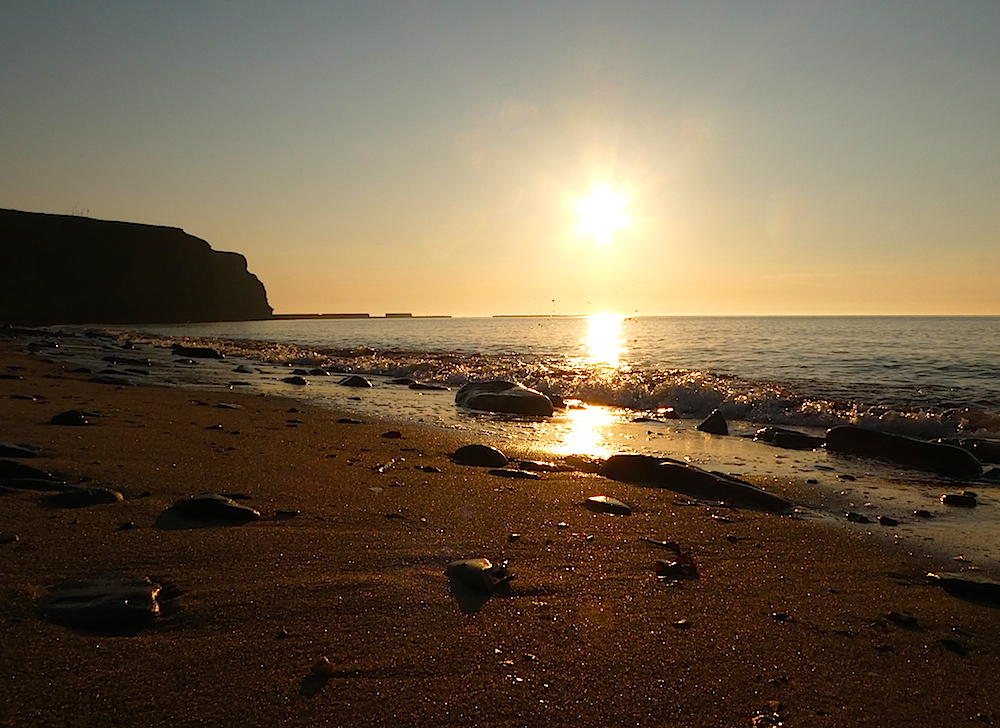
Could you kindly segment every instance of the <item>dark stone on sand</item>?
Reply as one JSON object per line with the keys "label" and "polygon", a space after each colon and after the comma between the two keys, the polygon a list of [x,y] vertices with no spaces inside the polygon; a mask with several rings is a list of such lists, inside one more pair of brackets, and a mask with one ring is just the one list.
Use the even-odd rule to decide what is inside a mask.
{"label": "dark stone on sand", "polygon": [[913,510],[913,515],[920,518],[928,519],[934,517],[932,513],[923,509]]}
{"label": "dark stone on sand", "polygon": [[151,360],[117,356],[118,355],[110,355],[102,358],[102,360],[116,365],[120,365],[136,367],[151,367],[152,363]]}
{"label": "dark stone on sand", "polygon": [[730,502],[734,505],[776,513],[788,513],[795,508],[791,501],[768,492],[750,483],[719,473],[706,471],[674,460],[643,455],[625,454],[612,456],[606,460],[597,472],[603,476],[616,480],[649,486],[666,488],[694,498]]}
{"label": "dark stone on sand", "polygon": [[770,426],[759,429],[755,433],[752,439],[786,449],[807,450],[817,448],[823,445],[825,439],[788,429]]}
{"label": "dark stone on sand", "polygon": [[129,379],[125,374],[111,374],[101,373],[90,377],[87,381],[89,382],[114,386],[135,386],[135,383]]}
{"label": "dark stone on sand", "polygon": [[91,424],[87,417],[83,412],[76,410],[70,410],[57,414],[50,419],[49,423],[54,425],[75,426],[81,426]]}
{"label": "dark stone on sand", "polygon": [[976,577],[964,572],[960,573],[946,572],[933,572],[927,574],[927,578],[934,584],[940,587],[953,596],[977,603],[1000,608],[1000,583],[993,582],[986,579]]}
{"label": "dark stone on sand", "polygon": [[20,541],[20,535],[16,533],[8,532],[0,532],[0,544],[6,544],[15,543]]}
{"label": "dark stone on sand", "polygon": [[392,439],[403,439],[404,437],[402,433],[398,431],[388,431],[381,434],[381,438]]}
{"label": "dark stone on sand", "polygon": [[188,358],[225,359],[225,354],[215,349],[208,347],[190,347],[179,345],[173,345],[172,350],[174,355],[180,357]]}
{"label": "dark stone on sand", "polygon": [[878,522],[883,526],[894,527],[899,525],[899,521],[891,517],[883,515],[877,517]]}
{"label": "dark stone on sand", "polygon": [[489,470],[489,474],[501,477],[516,479],[522,479],[539,480],[540,477],[537,473],[514,469],[497,468]]}
{"label": "dark stone on sand", "polygon": [[433,391],[450,391],[450,388],[446,386],[419,382],[414,382],[407,387],[412,390]]}
{"label": "dark stone on sand", "polygon": [[0,442],[0,457],[30,458],[34,458],[39,455],[41,448],[33,445],[23,444],[18,444],[7,442]]}
{"label": "dark stone on sand", "polygon": [[416,380],[406,377],[402,377],[398,378],[395,378],[389,381],[389,384],[406,386],[416,384]]}
{"label": "dark stone on sand", "polygon": [[916,617],[909,615],[893,611],[886,614],[886,619],[896,625],[905,629],[912,630],[916,630],[920,629],[919,621]]}
{"label": "dark stone on sand", "polygon": [[83,487],[69,489],[43,497],[41,501],[42,505],[52,508],[78,508],[92,505],[116,503],[124,500],[122,494],[110,488],[96,487],[87,488]]}
{"label": "dark stone on sand", "polygon": [[966,450],[972,454],[981,462],[993,464],[1000,464],[1000,440],[981,438],[970,438],[943,438],[936,441],[940,443],[954,445]]}
{"label": "dark stone on sand", "polygon": [[478,444],[470,444],[458,448],[452,456],[452,460],[459,464],[473,466],[501,468],[507,465],[509,460],[501,451],[489,446]]}
{"label": "dark stone on sand", "polygon": [[234,404],[226,403],[218,403],[214,406],[217,408],[231,410],[241,410],[243,406]]}
{"label": "dark stone on sand", "polygon": [[451,561],[446,568],[446,575],[453,581],[457,581],[463,586],[485,594],[492,595],[506,588],[512,578],[504,564],[496,565],[484,558]]}
{"label": "dark stone on sand", "polygon": [[501,413],[534,416],[551,416],[555,408],[550,398],[538,391],[513,382],[498,380],[481,382],[470,382],[459,389],[455,399],[456,405],[472,409]]}
{"label": "dark stone on sand", "polygon": [[849,512],[845,514],[847,520],[855,523],[866,524],[872,523],[871,519],[866,516],[859,514],[855,512]]}
{"label": "dark stone on sand", "polygon": [[724,416],[717,408],[701,423],[695,428],[701,431],[712,434],[725,435],[729,435],[728,426]]}
{"label": "dark stone on sand", "polygon": [[978,504],[975,494],[963,493],[961,494],[945,494],[940,497],[941,503],[945,505],[969,508],[975,508]]}
{"label": "dark stone on sand", "polygon": [[352,418],[344,417],[345,418],[340,418],[336,421],[341,424],[362,424],[364,423],[360,420]]}
{"label": "dark stone on sand", "polygon": [[183,518],[197,521],[236,524],[254,521],[260,519],[260,513],[254,509],[237,503],[231,498],[216,493],[207,493],[179,500],[169,509],[173,514]]}
{"label": "dark stone on sand", "polygon": [[281,381],[285,383],[300,386],[304,386],[308,384],[308,381],[303,378],[304,377],[297,375],[282,378]]}
{"label": "dark stone on sand", "polygon": [[589,510],[596,512],[617,515],[631,515],[634,509],[623,502],[612,497],[604,495],[588,497],[584,502],[584,506]]}
{"label": "dark stone on sand", "polygon": [[254,370],[250,367],[246,365],[241,364],[234,369],[234,373],[254,373]]}
{"label": "dark stone on sand", "polygon": [[159,595],[162,587],[146,578],[120,578],[108,577],[65,581],[56,586],[36,604],[39,613],[54,622],[76,628],[98,631],[115,631],[136,629],[152,624],[160,614]]}
{"label": "dark stone on sand", "polygon": [[370,388],[373,386],[371,382],[363,377],[356,375],[351,375],[340,380],[338,384],[342,386],[361,388]]}
{"label": "dark stone on sand", "polygon": [[826,447],[829,452],[883,459],[909,467],[958,478],[978,477],[982,471],[982,466],[971,453],[957,446],[933,442],[927,442],[899,435],[889,434],[851,426],[840,426],[829,429],[826,436]]}

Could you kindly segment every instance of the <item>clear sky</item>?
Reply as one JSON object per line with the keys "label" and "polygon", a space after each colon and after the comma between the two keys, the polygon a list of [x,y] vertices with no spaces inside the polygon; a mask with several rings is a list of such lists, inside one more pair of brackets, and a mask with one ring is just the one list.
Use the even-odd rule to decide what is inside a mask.
{"label": "clear sky", "polygon": [[[460,0],[252,1],[0,0],[0,207],[176,226],[209,241],[215,249],[240,251],[264,283],[275,311],[487,315],[501,313],[750,314],[916,313],[1000,314],[1000,3],[995,0],[651,0],[647,2]],[[628,223],[605,244],[580,232],[578,202],[599,183],[627,197]]]}

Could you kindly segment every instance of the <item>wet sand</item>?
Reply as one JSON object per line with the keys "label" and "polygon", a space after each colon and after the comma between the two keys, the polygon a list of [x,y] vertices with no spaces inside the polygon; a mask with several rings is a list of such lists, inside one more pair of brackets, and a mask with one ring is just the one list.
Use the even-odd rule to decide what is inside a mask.
{"label": "wet sand", "polygon": [[[0,440],[38,444],[44,455],[24,463],[123,492],[124,502],[69,509],[42,508],[38,491],[10,490],[0,495],[0,532],[19,534],[18,542],[0,544],[0,677],[0,726],[367,726],[752,726],[915,726],[999,722],[1000,611],[951,597],[924,579],[926,571],[958,566],[819,521],[691,504],[670,491],[633,486],[578,472],[546,473],[537,481],[512,480],[451,463],[448,456],[469,437],[407,424],[339,424],[341,414],[273,396],[95,384],[61,364],[29,357],[16,339],[0,340],[0,373],[24,377],[0,380]],[[111,573],[145,576],[164,586],[163,614],[153,626],[129,635],[97,634],[53,624],[37,615],[36,601],[61,580]],[[161,513],[179,498],[205,492],[243,493],[264,518],[240,527],[164,528]],[[511,593],[471,605],[452,596],[444,570],[449,560],[478,557],[510,562]],[[700,579],[670,584],[656,580],[654,562],[670,555],[643,537],[688,545],[698,561]],[[596,493],[613,496],[638,508],[630,517],[591,513],[580,502]],[[85,428],[46,424],[52,415],[73,408],[101,413]],[[801,498],[797,484],[776,478],[769,488]],[[309,669],[323,655],[333,664],[322,679]],[[899,626],[888,614],[912,615],[917,625]],[[391,428],[403,438],[382,437]]]}

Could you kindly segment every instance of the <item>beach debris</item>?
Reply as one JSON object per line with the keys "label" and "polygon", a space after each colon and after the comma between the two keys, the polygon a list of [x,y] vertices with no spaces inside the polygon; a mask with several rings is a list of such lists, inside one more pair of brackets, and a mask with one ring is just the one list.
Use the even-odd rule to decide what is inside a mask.
{"label": "beach debris", "polygon": [[206,493],[200,495],[179,499],[169,510],[174,514],[186,519],[231,524],[245,523],[260,519],[260,513],[254,509],[236,502],[230,497],[214,493]]}
{"label": "beach debris", "polygon": [[383,474],[393,467],[396,462],[396,459],[391,459],[385,463],[380,464],[372,468],[374,472],[378,473]]}
{"label": "beach debris", "polygon": [[63,412],[55,415],[50,419],[49,423],[54,425],[73,426],[82,426],[92,424],[87,416],[93,416],[93,413],[85,413],[76,409]]}
{"label": "beach debris", "polygon": [[779,427],[768,426],[757,430],[754,434],[752,439],[756,441],[787,449],[802,450],[810,450],[823,446],[824,438]]}
{"label": "beach debris", "polygon": [[447,565],[445,573],[453,583],[486,595],[492,595],[509,589],[509,582],[514,578],[508,571],[506,561],[496,565],[484,557],[452,561]]}
{"label": "beach debris", "polygon": [[877,520],[881,525],[890,527],[894,527],[899,525],[899,521],[891,517],[884,515],[877,516]]}
{"label": "beach debris", "polygon": [[688,629],[692,626],[692,622],[688,619],[684,618],[679,620],[674,621],[671,626],[678,629],[684,630]]}
{"label": "beach debris", "polygon": [[776,621],[783,623],[791,621],[790,614],[786,611],[777,611],[769,614],[770,617]]}
{"label": "beach debris", "polygon": [[617,515],[631,515],[633,511],[632,507],[621,501],[609,496],[603,495],[595,495],[587,498],[584,502],[584,506],[589,510],[596,512]]}
{"label": "beach debris", "polygon": [[711,434],[722,435],[728,435],[729,431],[727,422],[725,418],[719,410],[715,409],[707,418],[695,427],[700,431]]}
{"label": "beach debris", "polygon": [[54,622],[72,627],[102,631],[128,631],[149,625],[155,621],[160,614],[159,596],[161,592],[161,586],[144,577],[110,577],[104,577],[64,581],[52,588],[36,605],[39,613]]}
{"label": "beach debris", "polygon": [[413,467],[419,471],[427,473],[441,473],[444,471],[442,469],[435,466],[421,465],[417,465]]}
{"label": "beach debris", "polygon": [[363,377],[356,375],[351,375],[341,379],[338,384],[342,386],[360,388],[370,388],[374,386],[370,381]]}
{"label": "beach debris", "polygon": [[455,401],[457,406],[493,412],[534,416],[552,416],[555,407],[551,399],[541,392],[510,381],[498,380],[470,382],[461,387],[456,394]]}
{"label": "beach debris", "polygon": [[122,502],[124,498],[121,493],[112,489],[103,487],[73,487],[41,498],[41,505],[52,508],[78,508],[92,505]]}
{"label": "beach debris", "polygon": [[225,359],[224,353],[209,347],[191,347],[180,345],[174,345],[171,347],[174,356],[189,358]]}
{"label": "beach debris", "polygon": [[745,507],[779,514],[790,513],[795,509],[791,501],[768,492],[752,484],[734,477],[720,473],[707,471],[676,460],[636,454],[620,454],[608,458],[597,471],[600,475],[616,480],[650,486],[666,488],[693,498],[726,502],[738,507]]}
{"label": "beach debris", "polygon": [[1000,607],[1000,583],[993,582],[986,579],[971,575],[966,572],[957,573],[953,572],[931,572],[926,575],[931,584],[937,585],[952,596],[983,605],[994,607]]}
{"label": "beach debris", "polygon": [[769,701],[767,710],[758,710],[752,717],[751,722],[751,728],[783,728],[785,725],[781,704],[777,701]]}
{"label": "beach debris", "polygon": [[495,448],[480,444],[470,444],[459,448],[452,454],[452,459],[455,463],[464,465],[501,468],[507,465],[509,460],[502,452]]}
{"label": "beach debris", "polygon": [[940,497],[940,502],[945,505],[955,506],[959,507],[972,508],[976,507],[978,503],[976,494],[965,490],[962,494],[945,494]]}
{"label": "beach debris", "polygon": [[20,541],[20,535],[16,533],[10,532],[0,532],[0,544],[5,544],[16,543]]}
{"label": "beach debris", "polygon": [[884,459],[906,466],[959,478],[978,477],[982,472],[982,465],[970,452],[954,445],[919,440],[899,435],[890,434],[853,426],[840,426],[829,429],[826,435],[826,448],[830,452]]}
{"label": "beach debris", "polygon": [[654,565],[654,571],[658,580],[665,581],[691,580],[699,578],[699,572],[691,550],[678,549],[677,558],[670,560],[657,560]]}
{"label": "beach debris", "polygon": [[279,380],[285,383],[299,386],[303,386],[308,385],[308,381],[299,375],[294,375],[292,376],[284,377]]}
{"label": "beach debris", "polygon": [[37,446],[26,444],[18,444],[0,441],[0,457],[31,458],[37,457],[40,454],[41,448]]}
{"label": "beach debris", "polygon": [[536,473],[515,469],[498,468],[487,471],[489,474],[501,477],[516,479],[539,480],[540,476]]}

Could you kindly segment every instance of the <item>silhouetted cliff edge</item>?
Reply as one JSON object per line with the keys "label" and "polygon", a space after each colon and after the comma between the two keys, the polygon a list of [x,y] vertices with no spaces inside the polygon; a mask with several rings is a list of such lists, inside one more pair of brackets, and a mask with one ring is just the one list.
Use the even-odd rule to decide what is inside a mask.
{"label": "silhouetted cliff edge", "polygon": [[198,321],[269,319],[272,313],[263,284],[247,270],[246,258],[237,253],[213,251],[207,242],[176,228],[0,209],[0,321],[19,323],[164,323]]}

